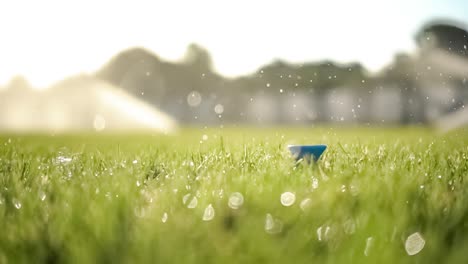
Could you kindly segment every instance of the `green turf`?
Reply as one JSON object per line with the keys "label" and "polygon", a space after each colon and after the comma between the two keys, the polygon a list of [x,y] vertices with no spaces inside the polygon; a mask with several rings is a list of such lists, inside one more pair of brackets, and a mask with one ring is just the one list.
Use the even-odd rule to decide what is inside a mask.
{"label": "green turf", "polygon": [[[386,128],[290,128],[242,128],[204,129],[186,128],[170,136],[137,134],[45,136],[0,135],[0,263],[294,263],[465,263],[468,250],[468,156],[468,132],[463,130],[444,135],[438,135],[425,128],[390,129]],[[330,146],[317,164],[295,163],[285,148],[290,143],[323,143]],[[426,243],[417,255],[409,256],[405,248],[406,238],[418,232]],[[242,193],[244,204],[235,210],[228,206],[229,197],[236,192]],[[281,205],[280,198],[283,192],[295,193],[295,203],[288,207]],[[211,204],[215,214],[211,221],[203,221],[205,209]]]}

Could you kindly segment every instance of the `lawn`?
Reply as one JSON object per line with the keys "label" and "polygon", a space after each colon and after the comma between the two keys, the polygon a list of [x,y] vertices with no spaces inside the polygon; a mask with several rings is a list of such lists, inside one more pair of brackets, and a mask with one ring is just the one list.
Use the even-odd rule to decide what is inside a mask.
{"label": "lawn", "polygon": [[[427,128],[350,128],[328,127],[316,128],[185,128],[172,135],[127,134],[27,135],[1,135],[0,143],[0,263],[406,263],[465,263],[468,258],[468,173],[468,130],[462,130],[440,135]],[[295,162],[285,147],[294,143],[327,144],[328,148],[318,163]]]}

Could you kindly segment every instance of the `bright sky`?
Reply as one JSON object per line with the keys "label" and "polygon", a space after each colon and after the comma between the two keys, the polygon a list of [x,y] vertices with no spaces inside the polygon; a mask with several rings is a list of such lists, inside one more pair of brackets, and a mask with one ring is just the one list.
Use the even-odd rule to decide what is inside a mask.
{"label": "bright sky", "polygon": [[388,0],[384,1],[368,0],[355,1],[345,0],[315,1],[311,0],[265,1],[243,0],[232,1],[210,0],[163,0],[159,1],[119,0],[110,1],[82,0],[75,1],[57,0],[28,1],[22,0],[1,0],[0,5],[0,85],[7,83],[13,75],[24,75],[34,86],[45,86],[71,75],[95,71],[121,50],[136,46],[145,47],[167,60],[177,60],[182,57],[189,43],[197,43],[210,50],[216,70],[225,75],[232,76],[251,72],[276,58],[297,62],[330,59],[340,62],[360,61],[371,70],[376,70],[390,61],[394,53],[400,51],[410,51],[414,48],[413,37],[422,24],[432,18],[452,18],[468,23],[468,1],[458,0],[451,1],[437,0]]}

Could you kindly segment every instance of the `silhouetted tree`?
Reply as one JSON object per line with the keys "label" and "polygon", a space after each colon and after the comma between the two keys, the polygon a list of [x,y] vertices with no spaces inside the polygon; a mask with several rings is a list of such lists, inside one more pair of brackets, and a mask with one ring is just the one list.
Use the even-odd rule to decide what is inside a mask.
{"label": "silhouetted tree", "polygon": [[183,60],[185,64],[196,70],[198,72],[203,73],[207,73],[205,74],[212,72],[212,60],[210,55],[208,51],[204,48],[196,44],[190,44],[187,49],[186,53]]}
{"label": "silhouetted tree", "polygon": [[120,53],[111,59],[102,69],[97,72],[97,77],[105,80],[128,91],[132,94],[144,100],[156,105],[160,104],[166,91],[166,87],[164,81],[164,77],[161,73],[161,62],[157,56],[146,50],[141,48],[133,48]]}
{"label": "silhouetted tree", "polygon": [[455,22],[451,21],[434,21],[424,26],[416,35],[416,41],[421,48],[438,48],[455,55],[464,57],[468,59],[468,32]]}

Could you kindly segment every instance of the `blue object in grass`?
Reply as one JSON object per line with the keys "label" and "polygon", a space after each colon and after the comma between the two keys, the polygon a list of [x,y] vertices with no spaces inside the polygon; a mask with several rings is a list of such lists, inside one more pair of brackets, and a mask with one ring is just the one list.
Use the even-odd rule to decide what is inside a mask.
{"label": "blue object in grass", "polygon": [[288,148],[296,160],[303,159],[309,161],[310,161],[312,158],[314,162],[317,162],[320,157],[326,149],[328,147],[325,145],[289,145]]}

